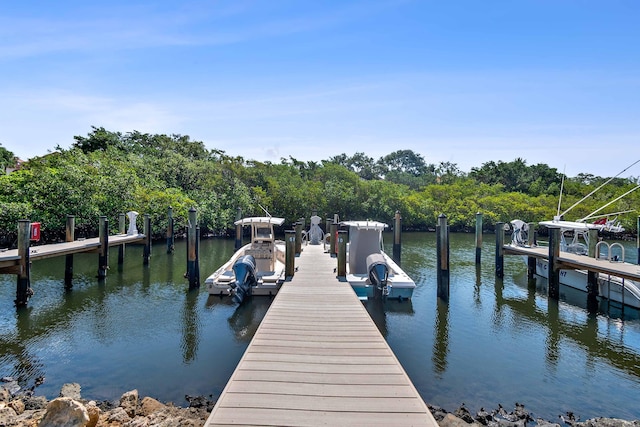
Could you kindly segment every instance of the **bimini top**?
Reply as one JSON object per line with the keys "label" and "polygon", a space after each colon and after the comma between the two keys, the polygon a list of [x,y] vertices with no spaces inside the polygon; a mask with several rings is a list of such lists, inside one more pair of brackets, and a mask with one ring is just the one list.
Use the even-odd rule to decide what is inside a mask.
{"label": "bimini top", "polygon": [[269,224],[278,226],[283,224],[285,220],[284,218],[270,217],[248,217],[234,222],[234,225],[241,225],[246,226],[244,225],[259,224]]}
{"label": "bimini top", "polygon": [[370,221],[344,221],[340,223],[346,226],[353,227],[359,230],[377,230],[381,231],[388,227],[387,224],[375,221]]}
{"label": "bimini top", "polygon": [[602,228],[595,224],[591,224],[583,222],[568,221],[560,220],[553,220],[551,221],[542,221],[538,224],[547,227],[556,228],[560,228],[566,230],[580,231],[585,232],[591,229],[598,229]]}

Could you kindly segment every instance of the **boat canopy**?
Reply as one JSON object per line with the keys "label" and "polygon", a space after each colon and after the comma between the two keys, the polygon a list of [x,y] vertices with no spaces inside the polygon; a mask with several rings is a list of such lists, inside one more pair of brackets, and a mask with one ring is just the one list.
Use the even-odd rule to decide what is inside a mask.
{"label": "boat canopy", "polygon": [[255,224],[265,224],[276,225],[278,226],[283,224],[285,220],[284,218],[270,217],[248,217],[234,222],[234,225],[241,225],[243,226]]}
{"label": "boat canopy", "polygon": [[590,229],[601,229],[602,227],[596,224],[592,224],[581,222],[570,221],[558,220],[554,220],[550,221],[543,221],[538,224],[547,227],[556,228],[560,228],[564,230],[569,230],[582,232],[586,232]]}
{"label": "boat canopy", "polygon": [[387,224],[375,221],[344,221],[340,224],[347,226],[360,230],[377,230],[381,231],[388,227]]}

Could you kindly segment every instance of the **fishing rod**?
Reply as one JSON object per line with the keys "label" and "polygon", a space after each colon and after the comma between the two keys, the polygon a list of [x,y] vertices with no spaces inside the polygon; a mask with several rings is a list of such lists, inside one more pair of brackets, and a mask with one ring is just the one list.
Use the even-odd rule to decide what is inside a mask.
{"label": "fishing rod", "polygon": [[635,187],[617,198],[604,205],[591,213],[584,218],[577,222],[581,222],[590,217],[594,214],[600,211],[606,207],[617,201],[636,190],[640,188],[640,184]]}
{"label": "fishing rod", "polygon": [[565,181],[566,171],[566,165],[565,165],[563,170],[563,174],[562,176],[560,192],[558,205],[557,210],[557,217],[560,218],[560,211],[563,193],[564,179]]}
{"label": "fishing rod", "polygon": [[[610,178],[605,182],[586,196],[584,197],[569,208],[563,213],[559,216],[563,216],[571,210],[603,187],[617,177],[636,164],[640,162],[640,160],[638,160],[620,172],[615,176]],[[609,205],[604,205],[607,206]]]}
{"label": "fishing rod", "polygon": [[577,222],[585,221],[589,219],[593,219],[606,217],[611,216],[615,216],[619,215],[636,211],[636,209],[631,209],[629,210],[621,211],[612,213],[597,215],[590,215],[586,217],[579,221]]}

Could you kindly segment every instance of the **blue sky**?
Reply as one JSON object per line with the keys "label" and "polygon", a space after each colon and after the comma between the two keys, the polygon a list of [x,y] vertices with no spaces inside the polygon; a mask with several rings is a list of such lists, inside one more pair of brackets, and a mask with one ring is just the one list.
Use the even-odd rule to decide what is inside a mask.
{"label": "blue sky", "polygon": [[[342,0],[98,1],[40,1],[0,2],[0,144],[24,159],[45,154],[58,146],[69,148],[75,135],[87,135],[92,125],[125,133],[131,131],[188,135],[230,155],[276,163],[283,157],[319,161],[343,153],[363,152],[375,159],[399,149],[410,149],[422,154],[428,163],[452,162],[465,172],[488,161],[511,161],[519,157],[531,164],[543,163],[574,176],[580,172],[612,177],[640,156],[640,1],[519,0],[515,1]],[[640,176],[637,166],[622,176]]]}

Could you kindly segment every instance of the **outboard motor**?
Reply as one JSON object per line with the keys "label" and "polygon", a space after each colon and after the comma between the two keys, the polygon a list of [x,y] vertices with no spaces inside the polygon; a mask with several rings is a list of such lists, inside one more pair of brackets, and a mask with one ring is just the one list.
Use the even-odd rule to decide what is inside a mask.
{"label": "outboard motor", "polygon": [[251,287],[257,285],[256,270],[256,263],[254,257],[251,255],[244,255],[237,260],[232,267],[235,275],[235,282],[231,282],[231,286],[233,294],[233,300],[238,304],[242,303],[245,297],[251,295]]}
{"label": "outboard motor", "polygon": [[389,267],[385,260],[383,254],[378,253],[367,256],[366,261],[369,279],[372,285],[376,287],[375,295],[388,296],[389,294],[388,277],[389,271]]}

